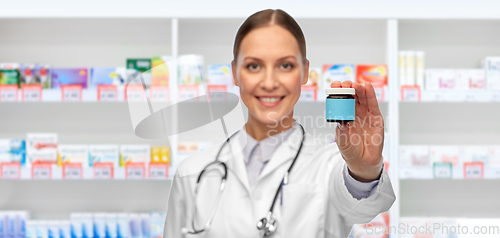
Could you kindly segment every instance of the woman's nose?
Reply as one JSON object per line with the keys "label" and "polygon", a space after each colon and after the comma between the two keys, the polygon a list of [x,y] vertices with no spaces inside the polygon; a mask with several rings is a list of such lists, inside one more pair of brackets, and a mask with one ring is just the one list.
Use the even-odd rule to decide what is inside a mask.
{"label": "woman's nose", "polygon": [[265,76],[261,82],[260,83],[260,87],[268,91],[271,91],[279,87],[279,82],[277,79],[277,75],[274,74],[273,70],[268,70],[265,75]]}

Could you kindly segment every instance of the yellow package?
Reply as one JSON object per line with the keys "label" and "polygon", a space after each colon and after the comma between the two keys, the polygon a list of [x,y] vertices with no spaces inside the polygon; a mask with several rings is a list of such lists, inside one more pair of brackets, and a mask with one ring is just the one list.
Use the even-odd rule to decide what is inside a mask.
{"label": "yellow package", "polygon": [[170,165],[170,148],[166,146],[154,146],[152,147],[151,148],[151,163],[169,163]]}

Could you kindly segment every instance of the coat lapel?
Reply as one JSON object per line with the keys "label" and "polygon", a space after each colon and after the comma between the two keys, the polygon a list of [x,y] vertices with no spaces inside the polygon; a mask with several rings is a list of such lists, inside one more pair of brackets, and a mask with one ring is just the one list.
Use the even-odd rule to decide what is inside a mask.
{"label": "coat lapel", "polygon": [[225,146],[224,150],[222,152],[221,157],[221,161],[225,162],[228,168],[228,179],[235,179],[230,177],[236,177],[244,187],[247,192],[250,193],[250,188],[246,168],[244,162],[244,157],[243,152],[244,146],[242,145],[246,144],[246,138],[242,137],[242,132],[238,132],[234,135],[234,139],[235,140],[231,139],[229,144]]}

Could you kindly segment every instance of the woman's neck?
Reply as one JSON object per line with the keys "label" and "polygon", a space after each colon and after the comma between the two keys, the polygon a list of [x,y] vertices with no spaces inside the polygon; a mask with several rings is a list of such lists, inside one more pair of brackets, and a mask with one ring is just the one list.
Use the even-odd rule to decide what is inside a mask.
{"label": "woman's neck", "polygon": [[245,129],[248,134],[258,141],[260,141],[266,138],[282,132],[292,128],[295,119],[293,119],[293,111],[292,114],[276,123],[271,125],[261,123],[260,121],[253,117],[249,115],[248,121],[245,125]]}

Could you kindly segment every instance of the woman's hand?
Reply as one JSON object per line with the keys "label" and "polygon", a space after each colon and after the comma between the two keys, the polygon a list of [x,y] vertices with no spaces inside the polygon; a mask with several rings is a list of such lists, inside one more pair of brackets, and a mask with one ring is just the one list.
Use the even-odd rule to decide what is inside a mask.
{"label": "woman's hand", "polygon": [[350,175],[357,180],[363,182],[369,182],[379,178],[383,164],[382,153],[384,137],[384,121],[378,106],[378,103],[374,89],[371,83],[367,82],[365,86],[356,82],[346,81],[342,82],[336,81],[331,84],[331,88],[354,88],[356,92],[355,98],[356,102],[356,117],[354,123],[339,123],[336,132],[336,142],[341,153],[348,166]]}

